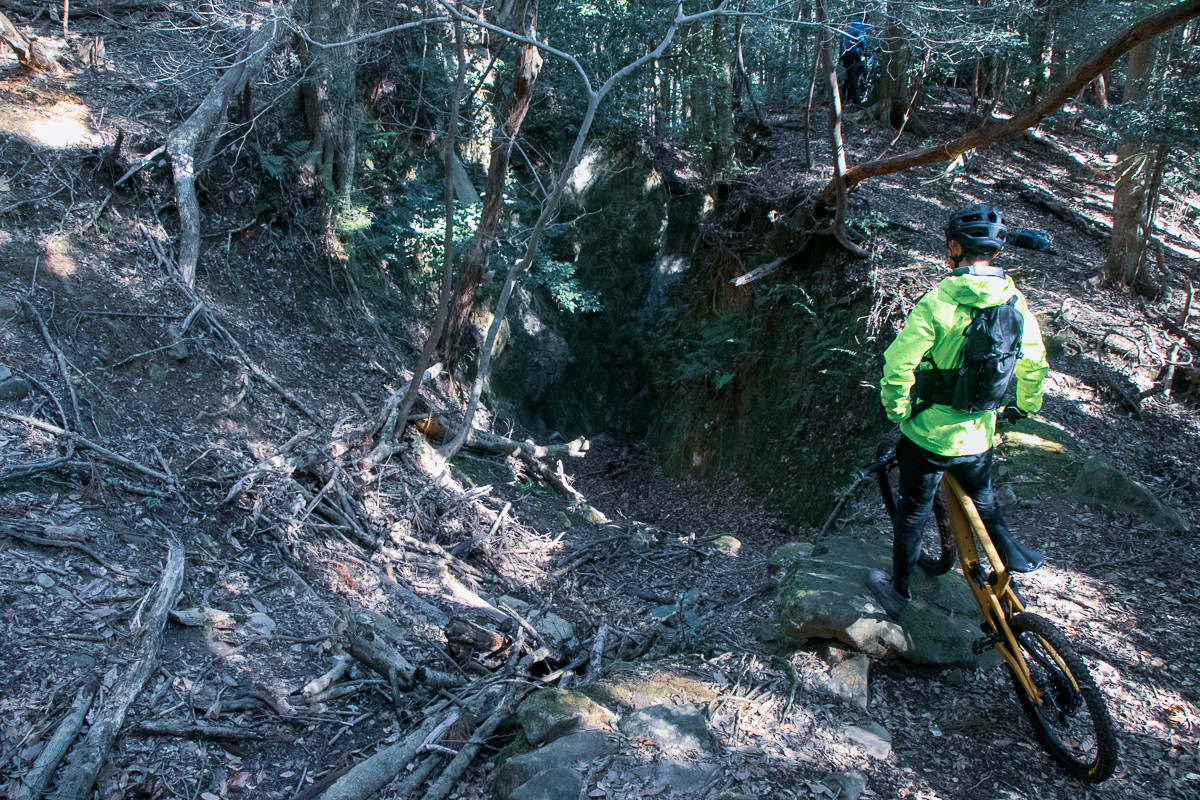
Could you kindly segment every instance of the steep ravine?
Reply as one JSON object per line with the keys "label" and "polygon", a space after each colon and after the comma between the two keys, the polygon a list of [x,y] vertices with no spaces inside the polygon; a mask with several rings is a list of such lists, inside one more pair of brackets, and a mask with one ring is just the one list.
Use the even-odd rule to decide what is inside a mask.
{"label": "steep ravine", "polygon": [[579,285],[599,298],[603,309],[589,313],[561,313],[544,290],[530,289],[512,316],[493,385],[496,407],[538,435],[576,436],[612,432],[648,437],[668,469],[677,474],[741,473],[767,492],[772,506],[795,518],[814,520],[827,512],[833,490],[859,452],[846,438],[866,434],[877,421],[874,395],[860,386],[869,376],[874,351],[863,330],[872,302],[870,265],[829,246],[819,238],[768,279],[738,288],[730,279],[777,256],[767,247],[776,233],[769,204],[725,187],[707,194],[632,150],[595,149],[577,170],[563,225],[552,241],[552,258],[574,264]]}

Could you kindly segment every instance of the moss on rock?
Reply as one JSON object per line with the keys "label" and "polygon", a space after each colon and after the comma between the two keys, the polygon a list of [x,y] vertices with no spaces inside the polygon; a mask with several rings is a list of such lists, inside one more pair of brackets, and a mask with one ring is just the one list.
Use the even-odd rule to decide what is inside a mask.
{"label": "moss on rock", "polygon": [[531,745],[540,745],[580,730],[607,730],[615,715],[608,709],[582,693],[553,688],[533,692],[520,705],[517,712],[526,738]]}

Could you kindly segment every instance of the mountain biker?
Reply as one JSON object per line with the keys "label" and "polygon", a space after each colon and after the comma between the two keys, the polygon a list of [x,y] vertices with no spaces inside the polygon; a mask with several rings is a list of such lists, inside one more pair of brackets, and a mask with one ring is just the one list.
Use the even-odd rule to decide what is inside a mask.
{"label": "mountain biker", "polygon": [[841,92],[847,103],[858,103],[865,100],[866,88],[863,74],[867,68],[866,59],[866,30],[863,18],[856,15],[844,35],[841,49],[840,60],[845,71],[845,82]]}
{"label": "mountain biker", "polygon": [[972,500],[1005,565],[1013,572],[1032,572],[1044,562],[1042,555],[1020,544],[1010,533],[993,495],[990,471],[997,413],[993,410],[970,413],[917,396],[913,391],[922,370],[961,366],[967,330],[978,310],[1012,303],[1024,321],[1015,368],[1016,402],[1003,412],[1009,422],[1040,410],[1048,366],[1038,324],[1012,280],[990,262],[1004,246],[1008,233],[1000,213],[989,205],[971,205],[952,214],[945,229],[951,273],[916,303],[894,342],[886,350],[880,397],[888,418],[899,425],[902,437],[897,447],[900,490],[893,526],[893,575],[871,569],[866,584],[889,616],[897,619],[910,598],[909,582],[920,555],[922,535],[942,473],[948,469]]}

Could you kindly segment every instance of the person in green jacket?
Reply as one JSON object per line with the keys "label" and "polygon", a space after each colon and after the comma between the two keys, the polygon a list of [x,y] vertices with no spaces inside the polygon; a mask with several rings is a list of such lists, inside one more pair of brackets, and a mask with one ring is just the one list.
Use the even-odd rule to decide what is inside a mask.
{"label": "person in green jacket", "polygon": [[893,524],[893,576],[878,569],[868,572],[867,586],[890,616],[897,619],[910,598],[909,581],[919,559],[923,532],[942,473],[948,469],[970,496],[1009,571],[1028,572],[1039,568],[1044,560],[1040,553],[1019,544],[1009,531],[993,495],[990,473],[997,411],[965,412],[916,396],[913,389],[921,370],[962,366],[966,332],[976,310],[1013,302],[1023,318],[1022,348],[1015,365],[1016,404],[1003,412],[1009,422],[1039,410],[1048,366],[1038,324],[1012,280],[990,263],[1003,247],[1008,233],[1000,213],[989,205],[971,205],[954,213],[947,222],[946,237],[952,273],[917,302],[894,342],[886,350],[880,397],[888,419],[898,424],[903,435],[896,449],[899,462],[899,498]]}

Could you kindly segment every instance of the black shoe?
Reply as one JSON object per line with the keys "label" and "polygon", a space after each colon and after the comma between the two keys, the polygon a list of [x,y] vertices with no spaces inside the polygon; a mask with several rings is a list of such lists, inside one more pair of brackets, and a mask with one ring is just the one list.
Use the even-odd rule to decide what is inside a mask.
{"label": "black shoe", "polygon": [[1037,551],[1023,545],[1009,535],[991,536],[998,553],[1008,570],[1015,573],[1028,573],[1038,570],[1044,563],[1045,559],[1043,555]]}
{"label": "black shoe", "polygon": [[868,573],[866,585],[891,619],[899,618],[911,597],[907,594],[902,594],[896,590],[891,579],[883,570],[871,569]]}

